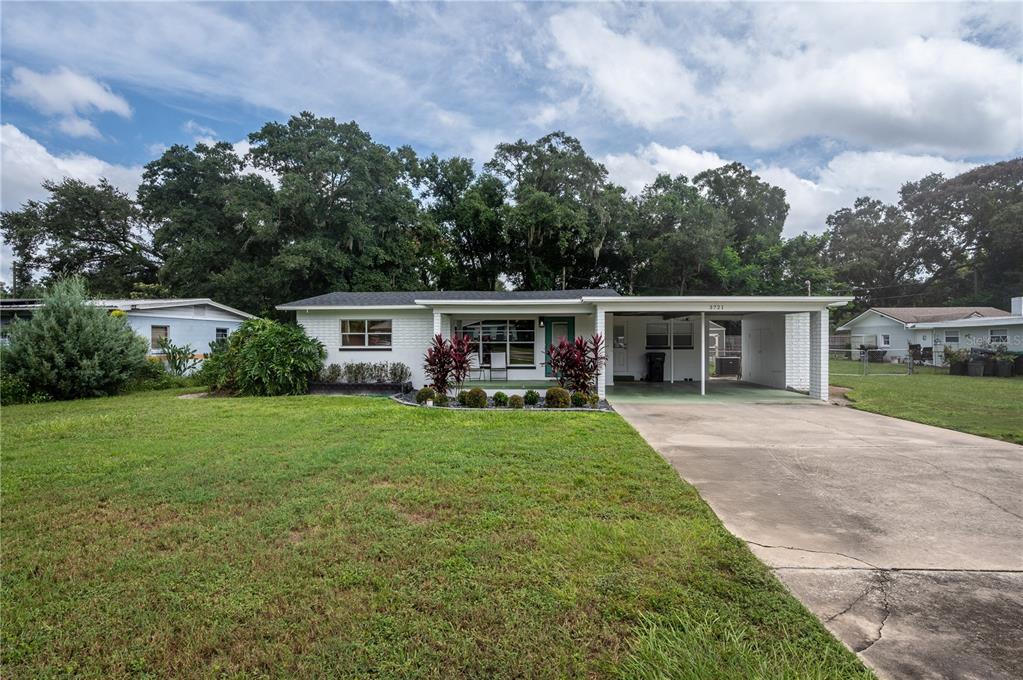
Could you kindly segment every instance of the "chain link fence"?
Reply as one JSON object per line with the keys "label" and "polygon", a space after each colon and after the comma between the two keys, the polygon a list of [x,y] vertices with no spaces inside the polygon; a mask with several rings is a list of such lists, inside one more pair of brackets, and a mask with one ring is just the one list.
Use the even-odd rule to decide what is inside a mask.
{"label": "chain link fence", "polygon": [[910,346],[905,348],[879,347],[864,345],[853,347],[850,341],[850,336],[831,336],[829,348],[830,375],[869,376],[891,376],[921,374],[949,374],[949,367],[945,365],[940,349],[936,351],[932,347]]}

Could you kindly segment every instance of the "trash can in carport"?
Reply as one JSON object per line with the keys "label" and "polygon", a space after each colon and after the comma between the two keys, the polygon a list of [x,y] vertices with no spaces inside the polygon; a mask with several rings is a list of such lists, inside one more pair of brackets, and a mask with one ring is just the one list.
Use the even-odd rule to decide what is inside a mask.
{"label": "trash can in carport", "polygon": [[664,378],[664,373],[665,353],[661,352],[651,352],[646,354],[647,367],[646,380],[650,382],[663,382]]}

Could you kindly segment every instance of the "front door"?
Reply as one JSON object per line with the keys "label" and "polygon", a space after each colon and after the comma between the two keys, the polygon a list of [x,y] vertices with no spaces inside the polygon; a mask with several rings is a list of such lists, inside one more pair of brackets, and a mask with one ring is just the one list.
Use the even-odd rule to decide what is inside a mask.
{"label": "front door", "polygon": [[627,328],[625,323],[615,323],[613,329],[613,374],[620,375],[625,375],[629,374],[628,367]]}
{"label": "front door", "polygon": [[[545,325],[545,356],[546,358],[546,350],[552,345],[558,345],[562,339],[574,340],[574,317],[547,317]],[[548,360],[545,358],[545,375],[551,377],[553,374]]]}

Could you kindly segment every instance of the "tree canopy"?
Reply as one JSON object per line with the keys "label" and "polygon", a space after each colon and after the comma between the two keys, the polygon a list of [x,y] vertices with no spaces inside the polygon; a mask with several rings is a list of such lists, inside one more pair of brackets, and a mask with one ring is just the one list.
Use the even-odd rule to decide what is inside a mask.
{"label": "tree canopy", "polygon": [[0,231],[14,254],[9,294],[24,294],[63,276],[79,274],[98,295],[208,297],[251,312],[272,314],[276,304],[331,291],[611,287],[629,294],[805,294],[848,293],[857,296],[859,309],[874,304],[1003,304],[1023,288],[1023,159],[982,166],[956,177],[929,176],[901,187],[900,202],[891,206],[867,195],[830,215],[817,234],[783,235],[789,208],[784,192],[738,162],[708,170],[693,177],[660,175],[634,196],[608,179],[608,171],[588,154],[579,140],[563,132],[497,145],[490,160],[418,155],[409,147],[392,149],[376,141],[357,124],[301,113],[284,122],[270,122],[249,136],[249,151],[242,156],[228,143],[173,146],[146,166],[136,196],[129,196],[103,180],[93,186],[70,178],[43,184],[50,197],[0,215]]}

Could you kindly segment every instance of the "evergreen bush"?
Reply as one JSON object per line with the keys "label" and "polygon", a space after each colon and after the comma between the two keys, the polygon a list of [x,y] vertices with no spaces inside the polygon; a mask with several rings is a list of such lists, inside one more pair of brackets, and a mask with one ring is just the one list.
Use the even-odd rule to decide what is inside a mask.
{"label": "evergreen bush", "polygon": [[124,390],[138,372],[147,368],[147,342],[130,328],[123,317],[112,316],[105,309],[90,304],[85,286],[81,279],[74,277],[55,282],[44,297],[42,305],[29,320],[16,320],[10,327],[8,347],[4,351],[3,373],[23,381],[29,395],[43,394],[54,399],[71,399],[115,394]]}

